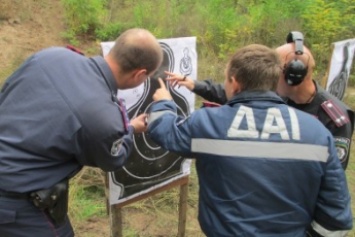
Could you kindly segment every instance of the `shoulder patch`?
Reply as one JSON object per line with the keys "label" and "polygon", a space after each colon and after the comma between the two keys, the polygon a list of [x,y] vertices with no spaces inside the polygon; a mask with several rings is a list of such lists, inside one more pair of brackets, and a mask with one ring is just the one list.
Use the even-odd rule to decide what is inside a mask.
{"label": "shoulder patch", "polygon": [[336,125],[338,127],[340,127],[350,122],[350,121],[347,115],[335,104],[330,100],[326,100],[328,101],[324,101],[321,105],[322,108]]}
{"label": "shoulder patch", "polygon": [[121,138],[113,142],[111,149],[111,155],[114,156],[118,156],[119,152],[123,139]]}
{"label": "shoulder patch", "polygon": [[347,159],[350,146],[350,139],[342,137],[334,137],[336,149],[337,149],[337,154],[342,164]]}

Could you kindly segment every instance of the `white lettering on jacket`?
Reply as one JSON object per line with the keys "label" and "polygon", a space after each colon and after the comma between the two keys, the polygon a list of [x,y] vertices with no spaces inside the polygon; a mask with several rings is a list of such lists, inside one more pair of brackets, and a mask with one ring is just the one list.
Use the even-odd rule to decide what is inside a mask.
{"label": "white lettering on jacket", "polygon": [[[260,132],[256,129],[257,127],[255,121],[254,113],[252,108],[242,105],[237,112],[229,129],[227,133],[228,137],[247,138],[252,138],[269,139],[271,134],[279,134],[282,140],[290,140],[290,133],[293,140],[300,140],[300,131],[298,119],[294,109],[290,108],[289,109],[291,132],[288,131],[283,117],[280,109],[276,108],[268,108],[265,118],[263,122],[262,131]],[[246,121],[246,129],[240,129],[243,120]]]}

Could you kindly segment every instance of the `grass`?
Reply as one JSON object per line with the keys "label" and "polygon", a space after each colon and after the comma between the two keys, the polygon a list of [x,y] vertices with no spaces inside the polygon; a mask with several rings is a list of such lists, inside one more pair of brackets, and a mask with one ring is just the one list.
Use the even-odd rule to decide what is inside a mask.
{"label": "grass", "polygon": [[[176,236],[178,228],[178,217],[179,193],[180,189],[176,187],[133,203],[121,209],[123,218],[123,236],[127,237],[170,236]],[[70,190],[69,194],[70,200],[69,215],[77,235],[81,237],[91,237],[96,230],[88,230],[83,223],[90,222],[91,219],[96,218],[107,219],[106,225],[103,228],[109,229],[109,223],[106,209],[103,173],[97,169],[89,168],[84,168],[80,173],[71,180]],[[197,221],[198,188],[196,172],[192,164],[189,186],[186,232],[186,236],[203,236]],[[93,228],[101,228],[97,226]]]}
{"label": "grass", "polygon": [[74,230],[82,223],[94,217],[104,217],[107,215],[105,197],[105,189],[104,183],[102,177],[102,173],[99,169],[89,168],[85,167],[80,173],[70,180],[69,201],[69,215],[72,222]]}

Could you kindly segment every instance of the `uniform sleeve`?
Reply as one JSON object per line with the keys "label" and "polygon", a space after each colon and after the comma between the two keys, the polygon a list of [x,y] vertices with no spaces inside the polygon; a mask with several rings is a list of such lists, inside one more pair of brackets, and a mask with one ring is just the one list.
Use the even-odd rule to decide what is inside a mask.
{"label": "uniform sleeve", "polygon": [[346,236],[348,230],[352,229],[352,219],[350,195],[348,190],[347,183],[344,171],[341,166],[336,154],[336,150],[333,139],[330,136],[329,143],[329,158],[326,164],[326,169],[323,181],[322,181],[316,206],[314,215],[314,219],[312,223],[312,229],[321,236]]}
{"label": "uniform sleeve", "polygon": [[100,168],[105,171],[114,171],[122,167],[127,160],[132,150],[133,144],[133,134],[134,130],[133,127],[126,125],[122,114],[116,105],[107,106],[103,108],[98,105],[95,106],[95,101],[89,106],[91,107],[83,108],[81,114],[86,115],[81,118],[84,127],[78,132],[78,142],[79,152],[75,155],[81,164]]}
{"label": "uniform sleeve", "polygon": [[165,149],[176,152],[184,154],[191,154],[191,139],[192,135],[191,130],[192,119],[193,118],[189,117],[185,119],[182,117],[177,115],[177,109],[175,103],[172,101],[159,101],[152,105],[149,112],[148,123],[148,131],[149,135],[154,141]]}
{"label": "uniform sleeve", "polygon": [[[353,111],[348,111],[347,116],[348,114],[348,122],[345,123],[340,126],[337,126],[337,125],[330,117],[328,121],[330,121],[325,125],[332,134],[334,138],[335,145],[337,150],[337,154],[344,170],[346,169],[349,161],[350,155],[350,149],[352,140],[353,130]],[[345,108],[343,113],[345,117],[346,115]]]}
{"label": "uniform sleeve", "polygon": [[214,102],[220,104],[224,104],[228,101],[227,100],[224,87],[222,84],[215,84],[210,80],[206,80],[202,81],[195,81],[195,87],[193,91],[196,94],[200,96],[209,101]]}
{"label": "uniform sleeve", "polygon": [[350,150],[352,138],[353,131],[352,127],[350,123],[349,123],[339,127],[337,127],[333,129],[333,134],[335,145],[337,150],[337,154],[344,170],[347,168],[349,160],[350,154]]}

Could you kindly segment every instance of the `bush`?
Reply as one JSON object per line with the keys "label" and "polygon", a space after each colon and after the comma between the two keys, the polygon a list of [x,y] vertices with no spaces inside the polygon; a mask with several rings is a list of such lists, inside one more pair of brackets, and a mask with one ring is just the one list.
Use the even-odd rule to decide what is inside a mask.
{"label": "bush", "polygon": [[117,22],[113,22],[115,23],[109,23],[103,27],[102,28],[98,28],[95,30],[95,34],[98,40],[99,39],[101,41],[112,41],[116,39],[119,35],[121,31],[122,32],[129,28],[130,28],[123,23]]}
{"label": "bush", "polygon": [[105,10],[106,0],[61,0],[63,4],[65,11],[65,17],[66,23],[68,27],[68,31],[72,34],[78,35],[83,34],[91,34],[100,26],[104,19],[106,11]]}

